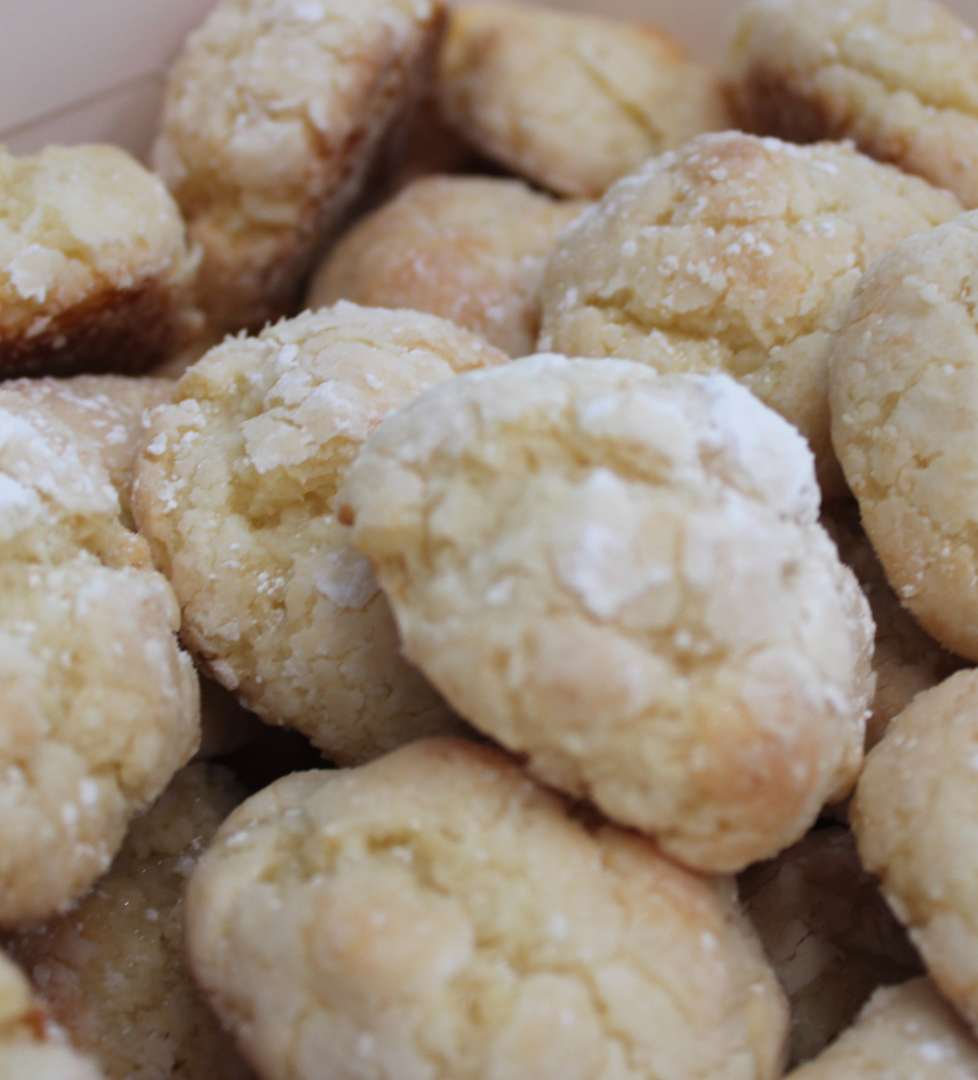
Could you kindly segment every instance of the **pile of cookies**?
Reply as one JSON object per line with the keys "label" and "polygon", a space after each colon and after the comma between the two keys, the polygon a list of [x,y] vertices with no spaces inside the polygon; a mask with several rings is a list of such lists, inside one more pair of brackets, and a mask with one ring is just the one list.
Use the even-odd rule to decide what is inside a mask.
{"label": "pile of cookies", "polygon": [[446,8],[441,0],[221,0],[173,63],[150,169],[113,147],[53,147],[27,159],[0,153],[0,1077],[12,1080],[440,1080],[767,1080],[839,1076],[978,1080],[978,541],[978,37],[933,0],[755,0],[740,19],[726,72],[710,71],[653,28],[497,2]]}

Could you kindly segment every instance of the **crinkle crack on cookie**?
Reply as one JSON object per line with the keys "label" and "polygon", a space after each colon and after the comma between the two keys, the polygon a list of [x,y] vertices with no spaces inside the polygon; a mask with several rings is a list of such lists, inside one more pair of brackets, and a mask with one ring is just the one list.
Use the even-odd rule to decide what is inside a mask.
{"label": "crinkle crack on cookie", "polygon": [[197,681],[190,660],[176,645],[179,611],[167,581],[150,567],[147,545],[118,522],[118,499],[93,450],[57,420],[15,394],[0,393],[0,693],[0,925],[8,928],[42,920],[65,908],[106,869],[132,816],[159,794],[177,768],[190,758],[199,738]]}
{"label": "crinkle crack on cookie", "polygon": [[750,6],[737,28],[731,52],[735,100],[747,128],[801,143],[825,139],[852,139],[868,155],[887,161],[954,192],[967,208],[978,207],[978,35],[949,9],[931,0],[763,0]]}
{"label": "crinkle crack on cookie", "polygon": [[869,755],[849,813],[865,867],[880,877],[884,895],[920,950],[929,973],[942,992],[978,1031],[978,787],[978,671],[959,672],[936,688],[922,692],[892,724],[883,739]]}
{"label": "crinkle crack on cookie", "polygon": [[452,15],[440,65],[441,105],[450,124],[483,153],[543,187],[563,195],[598,198],[612,183],[652,156],[678,146],[702,132],[726,129],[732,125],[720,78],[703,66],[689,61],[681,45],[656,27],[528,6],[482,3],[458,8]]}
{"label": "crinkle crack on cookie", "polygon": [[291,310],[323,240],[359,192],[385,135],[416,98],[431,67],[443,17],[442,0],[223,0],[188,40],[169,75],[161,128],[152,161],[173,193],[204,256],[200,276],[201,297],[213,329],[257,328]]}
{"label": "crinkle crack on cookie", "polygon": [[944,646],[973,661],[978,658],[978,444],[978,214],[973,211],[925,235],[904,242],[870,269],[857,292],[831,357],[832,438],[849,485],[859,501],[863,523],[895,592],[917,621]]}
{"label": "crinkle crack on cookie", "polygon": [[189,876],[217,829],[244,796],[231,772],[217,766],[193,765],[178,772],[164,794],[145,815],[134,822],[111,868],[75,910],[37,930],[10,938],[6,946],[30,974],[56,1020],[67,1030],[75,1046],[97,1058],[108,1080],[199,1080],[245,1080],[252,1075],[197,990],[184,959],[184,893]]}
{"label": "crinkle crack on cookie", "polygon": [[459,722],[419,673],[401,658],[396,627],[367,560],[351,547],[347,529],[335,518],[335,495],[364,438],[383,417],[432,385],[469,368],[506,362],[507,357],[473,335],[435,316],[340,304],[273,325],[254,338],[230,338],[191,368],[176,386],[174,402],[154,412],[143,453],[137,464],[133,496],[136,518],[183,606],[183,639],[208,671],[265,721],[297,727],[330,756],[344,764],[360,762],[412,738],[456,729]]}
{"label": "crinkle crack on cookie", "polygon": [[0,1075],[7,1080],[18,1080],[29,1077],[33,1080],[105,1080],[95,1063],[72,1049],[61,1031],[49,1020],[43,1007],[33,997],[27,980],[18,968],[0,952]]}
{"label": "crinkle crack on cookie", "polygon": [[380,424],[353,465],[340,496],[341,513],[354,522],[354,544],[369,556],[397,617],[406,652],[468,721],[527,759],[533,773],[572,795],[589,798],[615,821],[654,833],[665,851],[699,870],[731,871],[772,855],[803,835],[823,804],[850,789],[861,761],[865,711],[874,683],[868,666],[873,629],[867,603],[816,519],[818,498],[810,452],[792,427],[726,376],[660,376],[639,363],[534,357],[436,387]]}
{"label": "crinkle crack on cookie", "polygon": [[814,1061],[789,1074],[788,1080],[892,1080],[978,1080],[978,1042],[935,990],[929,980],[922,978],[909,981],[899,986],[880,989],[874,994],[854,1025]]}
{"label": "crinkle crack on cookie", "polygon": [[200,329],[200,315],[193,306],[193,290],[199,257],[188,249],[182,217],[161,181],[118,147],[94,146],[49,147],[35,156],[17,158],[0,147],[0,377],[104,371],[139,372],[160,362]]}
{"label": "crinkle crack on cookie", "polygon": [[452,739],[416,743],[356,771],[294,773],[247,801],[225,823],[191,879],[187,898],[189,955],[195,974],[265,1080],[349,1080],[366,1075],[474,1080],[497,1077],[633,1080],[669,1076],[724,1080],[768,1080],[779,1075],[787,1019],[784,1001],[728,879],[706,879],[681,869],[637,835],[581,818],[559,796],[530,782],[512,760],[495,749]]}
{"label": "crinkle crack on cookie", "polygon": [[544,263],[561,231],[587,206],[583,201],[555,201],[517,181],[491,178],[438,176],[418,180],[383,207],[358,222],[332,250],[312,281],[306,302],[311,309],[343,299],[380,307],[417,309],[444,317],[482,336],[512,357],[533,352],[540,325],[539,289]]}
{"label": "crinkle crack on cookie", "polygon": [[656,158],[614,187],[564,233],[548,263],[541,292],[543,313],[540,347],[569,355],[634,358],[663,371],[726,371],[796,426],[812,445],[826,498],[846,491],[831,445],[827,365],[831,344],[861,276],[870,262],[905,238],[954,217],[961,208],[952,196],[841,145],[825,144],[804,148],[734,132],[699,137],[677,152]]}

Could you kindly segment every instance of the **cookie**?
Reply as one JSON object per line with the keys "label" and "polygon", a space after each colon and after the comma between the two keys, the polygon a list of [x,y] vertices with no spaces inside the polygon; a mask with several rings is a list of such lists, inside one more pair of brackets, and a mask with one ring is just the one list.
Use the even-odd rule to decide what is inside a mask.
{"label": "cookie", "polygon": [[136,378],[112,375],[83,375],[65,379],[46,378],[11,380],[3,384],[3,392],[17,392],[34,405],[62,421],[95,449],[119,498],[122,519],[127,525],[132,523],[129,499],[134,458],[143,437],[143,421],[146,411],[171,400],[174,383],[160,378]]}
{"label": "cookie", "polygon": [[850,830],[839,827],[815,829],[774,860],[751,867],[739,877],[740,896],[790,1003],[791,1027],[789,1066],[813,1058],[853,1022],[870,995],[878,986],[899,983],[922,972],[919,958],[881,895],[874,879],[862,869]]}
{"label": "cookie", "polygon": [[681,45],[662,31],[647,25],[509,4],[477,3],[453,11],[440,63],[441,104],[448,121],[482,153],[538,185],[563,195],[594,198],[650,157],[678,146],[701,132],[727,129],[732,123],[719,79],[706,68],[689,61]]}
{"label": "cookie", "polygon": [[147,814],[135,821],[108,873],[72,912],[33,932],[13,937],[5,942],[13,957],[28,971],[55,1020],[66,1029],[74,1045],[97,1059],[108,1080],[126,1080],[135,1076],[152,1080],[241,1080],[252,1075],[202,999],[184,961],[184,892],[189,875],[217,829],[243,796],[229,770],[196,764],[180,771]]}
{"label": "cookie", "polygon": [[941,991],[978,1031],[978,908],[975,871],[978,836],[978,791],[974,781],[978,760],[978,671],[958,672],[936,688],[922,692],[891,725],[883,739],[869,755],[849,812],[864,866],[880,877],[883,893],[921,953],[928,971]]}
{"label": "cookie", "polygon": [[842,560],[855,574],[870,604],[876,629],[872,666],[876,676],[876,686],[867,722],[866,749],[870,749],[879,742],[891,720],[903,710],[919,692],[937,685],[964,665],[964,661],[949,652],[922,630],[904,608],[890,585],[868,538],[859,523],[858,507],[851,501],[834,503],[823,510],[821,522],[837,546]]}
{"label": "cookie", "polygon": [[0,952],[0,1075],[11,1080],[29,1076],[34,1080],[104,1080],[95,1063],[79,1054],[67,1045],[62,1033],[50,1022],[44,1009],[33,997],[27,980],[17,967]]}
{"label": "cookie", "polygon": [[728,879],[704,879],[679,868],[639,836],[582,818],[562,798],[528,781],[515,762],[493,748],[455,740],[431,740],[413,744],[356,771],[294,773],[246,802],[224,824],[191,879],[187,897],[188,950],[195,974],[265,1080],[362,1077],[516,1077],[613,1078],[666,1076],[761,1080],[778,1076],[786,1023],[785,1003]]}
{"label": "cookie", "polygon": [[833,338],[867,264],[905,238],[954,217],[961,209],[953,197],[842,145],[824,144],[804,148],[734,132],[697,138],[676,153],[660,156],[611,189],[596,207],[584,213],[561,237],[548,263],[542,288],[543,320],[540,347],[571,355],[633,358],[665,371],[726,371],[801,430],[815,452],[820,482],[827,498],[846,491],[830,442],[827,362]]}
{"label": "cookie", "polygon": [[334,494],[367,433],[382,417],[436,382],[472,367],[505,362],[503,354],[458,327],[429,315],[362,308],[343,303],[270,326],[256,338],[231,338],[205,356],[177,384],[173,403],[152,414],[145,448],[137,463],[133,497],[136,518],[183,607],[182,638],[207,671],[264,720],[296,727],[340,764],[362,761],[411,738],[458,728],[456,719],[422,677],[401,658],[396,627],[366,560],[354,551],[334,511]]}
{"label": "cookie", "polygon": [[80,895],[107,868],[131,817],[159,794],[177,768],[190,759],[199,738],[197,680],[188,656],[179,649],[175,635],[180,620],[175,598],[163,577],[151,568],[146,543],[120,525],[117,497],[93,450],[56,419],[17,395],[0,392],[0,709],[5,719],[0,731],[0,927],[11,928],[50,917]]}
{"label": "cookie", "polygon": [[975,1080],[978,1076],[978,1045],[965,1026],[935,991],[928,979],[915,979],[896,987],[882,988],[875,993],[855,1024],[816,1060],[790,1074],[788,1080],[883,1080]]}
{"label": "cookie", "polygon": [[561,230],[585,208],[584,202],[557,202],[517,181],[476,177],[429,177],[414,182],[392,201],[356,223],[330,253],[313,280],[305,302],[310,309],[345,299],[372,306],[415,309],[442,316],[480,335],[511,356],[523,356],[533,351],[539,329],[539,288],[544,262]]}
{"label": "cookie", "polygon": [[853,301],[831,358],[832,438],[849,485],[859,501],[863,524],[888,578],[902,602],[922,627],[947,648],[971,660],[978,660],[978,553],[972,534],[978,515],[978,442],[973,435],[978,409],[973,403],[978,389],[978,327],[973,298],[978,287],[978,213],[971,212],[925,235],[908,240],[870,268]]}
{"label": "cookie", "polygon": [[420,92],[431,67],[443,16],[441,0],[223,0],[186,42],[168,77],[161,128],[151,156],[188,222],[190,237],[204,249],[199,292],[213,330],[254,328],[293,309],[321,244],[362,189],[368,169],[386,134]]}
{"label": "cookie", "polygon": [[17,157],[0,149],[0,378],[110,371],[133,373],[153,367],[200,328],[200,317],[192,302],[198,257],[188,246],[181,214],[161,182],[119,147],[92,146],[49,147],[35,156]]}
{"label": "cookie", "polygon": [[740,117],[748,129],[802,143],[825,139],[852,139],[862,151],[952,191],[968,209],[978,206],[978,36],[946,6],[927,0],[763,0],[748,7],[736,30],[731,53],[734,94]]}
{"label": "cookie", "polygon": [[573,796],[589,799],[613,820],[654,834],[666,852],[696,869],[727,873],[772,855],[804,835],[823,803],[851,788],[861,759],[865,709],[873,687],[868,658],[873,632],[867,604],[816,520],[818,498],[810,452],[790,426],[726,376],[661,376],[642,364],[542,356],[437,386],[381,423],[354,462],[340,497],[341,515],[354,523],[354,543],[371,561],[396,614],[406,653],[468,722],[524,756],[535,775]]}

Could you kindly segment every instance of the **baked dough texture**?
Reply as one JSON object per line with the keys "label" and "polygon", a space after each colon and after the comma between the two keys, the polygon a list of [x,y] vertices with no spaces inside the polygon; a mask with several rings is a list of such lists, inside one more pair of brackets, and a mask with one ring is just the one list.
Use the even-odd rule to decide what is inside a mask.
{"label": "baked dough texture", "polygon": [[702,132],[726,129],[732,125],[720,79],[705,67],[689,61],[681,45],[663,32],[650,26],[512,4],[479,3],[457,9],[452,15],[440,65],[441,101],[446,118],[484,154],[539,185],[562,195],[597,198],[615,181],[654,155],[678,146]]}
{"label": "baked dough texture", "polygon": [[900,1080],[975,1080],[978,1076],[978,1044],[966,1027],[935,991],[928,979],[915,979],[896,987],[882,988],[874,994],[854,1025],[816,1060],[789,1074],[788,1080]]}
{"label": "baked dough texture", "polygon": [[0,691],[0,925],[7,928],[48,918],[82,893],[107,866],[122,840],[129,819],[159,794],[177,768],[190,758],[199,738],[197,681],[190,660],[177,646],[178,606],[165,579],[151,568],[146,543],[120,525],[118,499],[94,452],[57,420],[15,394],[0,393]]}
{"label": "baked dough texture", "polygon": [[812,445],[826,498],[846,490],[831,448],[827,365],[831,344],[862,274],[871,261],[910,235],[927,230],[961,212],[956,199],[921,180],[875,162],[844,145],[823,144],[806,148],[732,132],[698,137],[680,150],[655,159],[616,185],[564,233],[548,263],[541,292],[543,312],[540,348],[578,356],[617,356],[641,361],[662,370],[727,372],[800,429]]}
{"label": "baked dough texture", "polygon": [[183,220],[162,182],[118,147],[91,145],[48,148],[35,156],[15,157],[0,146],[0,377],[100,371],[136,372],[154,366],[200,328],[200,317],[191,300],[199,256],[188,248]]}
{"label": "baked dough texture", "polygon": [[474,177],[429,177],[414,182],[389,203],[359,221],[333,249],[314,277],[305,302],[310,309],[345,299],[372,306],[415,309],[442,316],[482,336],[512,357],[533,352],[540,326],[539,289],[544,263],[560,233],[587,205],[579,201],[558,202],[514,180]]}
{"label": "baked dough texture", "polygon": [[853,1021],[871,993],[879,986],[899,983],[922,972],[920,960],[882,896],[874,879],[862,869],[850,830],[839,827],[817,828],[774,860],[749,868],[739,879],[740,896],[789,1001],[791,1011],[790,1066],[815,1057]]}
{"label": "baked dough texture", "polygon": [[978,442],[973,435],[978,416],[978,313],[978,213],[970,212],[928,234],[908,240],[870,268],[853,302],[831,358],[832,436],[849,485],[859,501],[863,523],[889,579],[904,605],[925,630],[953,652],[978,661],[978,553],[973,536],[978,515]]}
{"label": "baked dough texture", "polygon": [[105,1080],[96,1065],[69,1047],[61,1032],[50,1022],[44,1009],[33,997],[27,980],[18,968],[0,952],[0,1075],[6,1080],[20,1080],[28,1077],[32,1080]]}
{"label": "baked dough texture", "polygon": [[161,130],[153,149],[153,162],[181,206],[193,240],[203,248],[200,295],[213,330],[254,328],[293,309],[320,245],[362,188],[369,167],[389,130],[419,94],[432,66],[444,13],[441,0],[223,0],[186,42],[171,71],[165,95]]}
{"label": "baked dough texture", "polygon": [[928,0],[762,0],[749,6],[736,29],[731,55],[734,94],[740,116],[747,129],[803,143],[824,139],[851,139],[869,156],[893,163],[955,193],[967,208],[978,207],[978,36],[946,6]]}
{"label": "baked dough texture", "polygon": [[244,795],[228,769],[196,764],[178,772],[164,794],[145,815],[135,821],[108,873],[72,912],[33,932],[16,936],[6,943],[12,955],[29,973],[55,1020],[65,1028],[75,1046],[95,1057],[109,1080],[243,1080],[252,1075],[197,990],[184,959],[184,892],[189,875],[217,829]]}
{"label": "baked dough texture", "polygon": [[494,748],[456,740],[431,740],[411,745],[356,771],[295,773],[250,799],[225,823],[191,879],[187,900],[189,954],[195,974],[265,1080],[373,1077],[469,1080],[510,1077],[622,1080],[670,1077],[764,1080],[778,1076],[787,1019],[784,1001],[728,878],[711,880],[683,871],[637,835],[585,819],[557,795],[530,782],[514,762]]}
{"label": "baked dough texture", "polygon": [[861,760],[865,709],[872,691],[869,657],[873,631],[867,603],[816,519],[818,498],[810,452],[792,427],[726,376],[660,376],[642,364],[542,356],[467,376],[433,389],[386,420],[366,443],[340,495],[341,513],[354,521],[354,544],[369,557],[396,614],[406,653],[470,723],[526,758],[535,775],[576,797],[586,797],[616,822],[652,832],[669,854],[698,869],[727,872],[774,854],[802,836],[824,803],[851,788]]}
{"label": "baked dough texture", "polygon": [[823,509],[821,522],[837,546],[842,560],[855,574],[870,604],[876,629],[872,663],[876,678],[876,686],[867,722],[866,741],[867,751],[879,742],[891,720],[906,707],[917,693],[937,685],[963,666],[965,662],[945,649],[921,629],[901,604],[899,598],[891,587],[869,540],[859,523],[858,507],[850,500],[835,503]]}
{"label": "baked dough texture", "polygon": [[366,559],[356,552],[334,512],[334,495],[367,432],[387,414],[431,385],[468,368],[506,362],[506,357],[470,333],[431,315],[363,308],[346,302],[273,325],[254,338],[230,338],[191,368],[177,385],[173,403],[152,414],[146,445],[136,467],[133,510],[158,564],[172,584],[183,608],[183,640],[211,675],[266,721],[296,727],[343,765],[362,761],[411,738],[457,729],[458,722],[420,674],[401,658],[396,627]]}
{"label": "baked dough texture", "polygon": [[971,670],[957,673],[936,688],[922,692],[892,724],[880,744],[870,753],[849,812],[864,866],[880,877],[883,893],[916,944],[936,985],[978,1030],[978,886],[975,872],[978,830],[978,672]]}

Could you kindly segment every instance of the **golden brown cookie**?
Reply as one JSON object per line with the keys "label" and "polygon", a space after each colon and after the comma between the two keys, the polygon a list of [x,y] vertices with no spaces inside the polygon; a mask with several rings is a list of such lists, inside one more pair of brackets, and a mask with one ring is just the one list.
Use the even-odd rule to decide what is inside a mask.
{"label": "golden brown cookie", "polygon": [[72,912],[36,930],[6,940],[12,956],[27,970],[55,1019],[66,1029],[74,1045],[95,1057],[109,1080],[244,1080],[251,1074],[193,983],[184,959],[184,893],[189,876],[215,831],[244,795],[231,773],[216,766],[194,765],[180,771],[159,800],[134,823],[108,873]]}
{"label": "golden brown cookie", "polygon": [[181,215],[161,181],[116,146],[91,146],[49,147],[37,155],[19,158],[0,149],[0,377],[100,371],[138,372],[155,365],[200,328],[200,318],[191,301],[198,259],[188,248]]}
{"label": "golden brown cookie", "polygon": [[358,549],[369,557],[396,614],[406,653],[468,722],[526,758],[534,774],[573,796],[589,799],[613,820],[654,834],[667,853],[700,870],[727,872],[772,855],[804,835],[824,802],[844,794],[853,784],[861,760],[865,711],[874,683],[869,668],[872,628],[868,605],[816,519],[818,498],[811,453],[792,427],[726,376],[659,375],[642,364],[542,356],[461,377],[429,391],[385,420],[365,443],[338,498]]}
{"label": "golden brown cookie", "polygon": [[369,167],[386,134],[421,91],[430,69],[443,17],[442,0],[223,0],[187,41],[170,74],[153,160],[187,218],[191,238],[204,249],[199,292],[213,330],[254,328],[293,309],[322,242],[360,192]]}
{"label": "golden brown cookie", "polygon": [[949,649],[972,660],[978,660],[978,547],[973,536],[978,518],[978,442],[974,433],[978,415],[978,322],[974,299],[978,292],[978,212],[971,212],[944,226],[905,242],[869,269],[846,315],[846,324],[835,345],[831,363],[832,438],[849,485],[859,501],[863,524],[889,580],[904,605],[925,630]]}
{"label": "golden brown cookie", "polygon": [[577,201],[557,202],[517,181],[476,177],[430,177],[414,182],[392,201],[358,222],[330,253],[314,277],[305,302],[311,309],[345,299],[372,306],[413,309],[438,315],[479,334],[512,357],[532,353],[539,330],[539,288],[544,262],[559,234],[587,205]]}
{"label": "golden brown cookie", "polygon": [[919,958],[879,891],[876,881],[862,869],[850,830],[839,827],[827,827],[814,830],[774,860],[753,866],[739,877],[740,896],[790,1003],[791,1014],[790,1065],[795,1065],[814,1057],[850,1025],[872,992],[879,986],[898,983],[922,972]]}
{"label": "golden brown cookie", "polygon": [[680,145],[701,132],[727,129],[732,125],[720,81],[710,70],[689,61],[682,47],[664,32],[650,26],[514,4],[478,3],[453,11],[441,60],[441,101],[447,119],[484,154],[543,187],[563,195],[597,198],[615,181],[652,156]]}
{"label": "golden brown cookie", "polygon": [[748,129],[798,142],[810,142],[822,139],[852,139],[862,151],[954,192],[966,208],[978,207],[978,40],[974,31],[944,5],[928,0],[761,0],[752,4],[739,21],[732,48],[733,89],[740,117]]}
{"label": "golden brown cookie", "polygon": [[682,870],[637,835],[583,819],[560,797],[528,780],[514,761],[494,748],[453,740],[429,740],[407,747],[358,770],[293,774],[247,801],[224,824],[191,879],[187,900],[188,949],[193,971],[265,1080],[385,1076],[480,1080],[487,1077],[631,1078],[672,1076],[722,1080],[765,1080],[778,1076],[787,1018],[783,998],[728,879],[706,879]]}
{"label": "golden brown cookie", "polygon": [[543,321],[540,348],[578,356],[616,356],[642,361],[664,371],[726,371],[799,428],[812,445],[826,498],[846,490],[830,442],[827,363],[833,337],[867,264],[905,238],[955,216],[961,209],[952,196],[841,145],[825,144],[804,148],[734,132],[699,137],[677,152],[661,156],[615,186],[564,233],[548,263],[542,289]]}
{"label": "golden brown cookie", "polygon": [[505,356],[468,332],[434,316],[365,308],[343,303],[270,326],[256,338],[229,338],[190,369],[177,385],[173,403],[152,414],[146,445],[137,465],[133,496],[135,515],[160,567],[172,583],[183,609],[183,640],[211,675],[266,721],[296,727],[341,764],[362,761],[411,738],[458,729],[458,721],[420,674],[401,659],[396,627],[366,560],[351,547],[346,530],[335,517],[334,495],[367,433],[388,413],[433,384],[468,368],[506,362]]}

